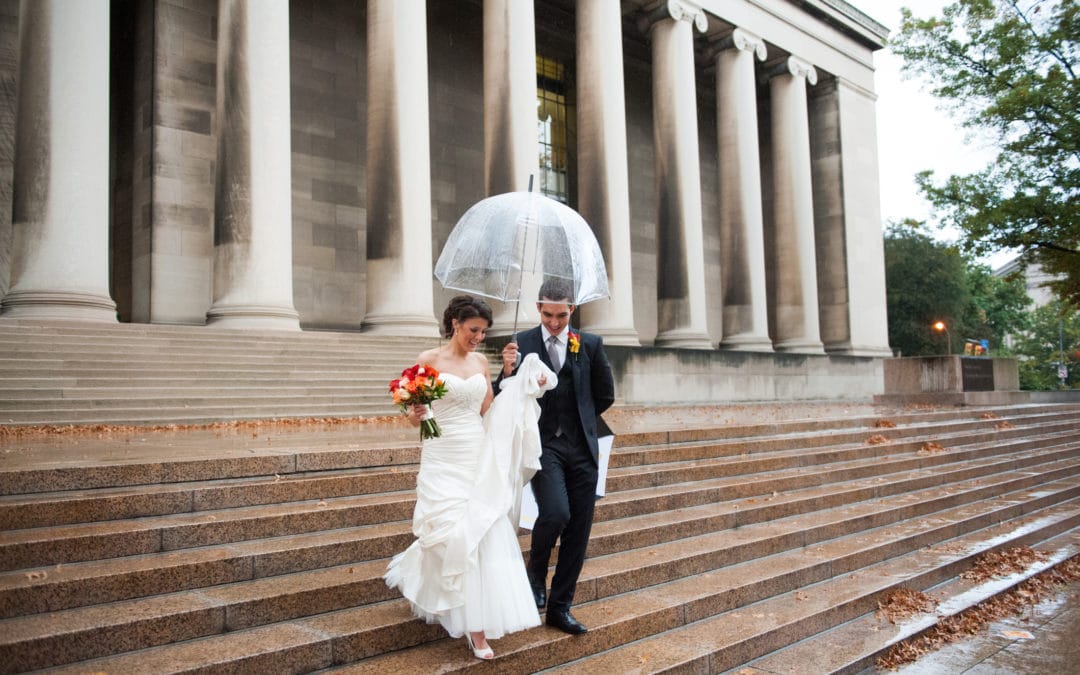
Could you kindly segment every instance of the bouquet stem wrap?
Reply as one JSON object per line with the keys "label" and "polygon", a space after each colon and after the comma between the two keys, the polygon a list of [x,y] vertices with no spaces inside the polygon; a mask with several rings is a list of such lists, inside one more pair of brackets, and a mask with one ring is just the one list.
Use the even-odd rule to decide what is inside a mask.
{"label": "bouquet stem wrap", "polygon": [[421,440],[424,440],[441,436],[441,430],[436,421],[430,405],[425,405],[426,411],[420,422],[420,432]]}

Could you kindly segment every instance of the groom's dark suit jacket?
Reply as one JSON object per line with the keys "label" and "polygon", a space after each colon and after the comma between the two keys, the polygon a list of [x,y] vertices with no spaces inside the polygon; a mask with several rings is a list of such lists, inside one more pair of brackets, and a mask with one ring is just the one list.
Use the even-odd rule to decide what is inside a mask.
{"label": "groom's dark suit jacket", "polygon": [[[614,403],[614,383],[609,363],[603,349],[602,340],[599,336],[584,333],[571,328],[579,337],[581,347],[577,353],[571,353],[568,344],[563,369],[557,372],[560,378],[571,376],[576,403],[576,415],[580,424],[580,434],[571,432],[572,436],[584,438],[594,460],[598,458],[597,429],[599,416]],[[540,325],[520,333],[517,337],[518,350],[522,358],[529,353],[536,353],[546,365],[554,370],[554,365],[550,362]],[[547,391],[539,401],[541,408],[541,429],[548,425],[571,419],[574,415],[561,415],[556,409],[560,403],[557,390]],[[501,371],[494,386],[498,393],[502,378]]]}

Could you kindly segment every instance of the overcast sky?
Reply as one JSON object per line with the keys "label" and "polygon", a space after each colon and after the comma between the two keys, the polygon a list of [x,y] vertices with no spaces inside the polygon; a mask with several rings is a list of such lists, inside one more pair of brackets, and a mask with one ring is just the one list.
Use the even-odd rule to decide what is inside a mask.
{"label": "overcast sky", "polygon": [[[985,165],[993,155],[973,141],[967,143],[966,133],[928,92],[926,84],[918,79],[901,79],[900,72],[901,61],[886,48],[875,53],[875,87],[878,95],[877,116],[882,212],[884,221],[900,220],[908,216],[925,221],[930,215],[929,204],[918,194],[914,181],[915,174],[924,169],[933,169],[940,177],[973,171]],[[941,0],[846,0],[851,4],[888,28],[893,35],[900,25],[900,7],[909,7],[918,18],[939,15],[942,8],[950,3]],[[987,264],[996,267],[1013,257],[1001,253],[987,260]]]}

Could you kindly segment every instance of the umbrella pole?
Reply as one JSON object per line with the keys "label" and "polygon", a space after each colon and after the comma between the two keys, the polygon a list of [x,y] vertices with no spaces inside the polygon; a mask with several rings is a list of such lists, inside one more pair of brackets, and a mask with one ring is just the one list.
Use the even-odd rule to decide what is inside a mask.
{"label": "umbrella pole", "polygon": [[[515,307],[513,328],[511,338],[511,342],[516,343],[517,329],[518,320],[520,312],[520,288],[519,286]],[[528,190],[531,193],[533,189],[534,174],[530,173],[529,179]],[[525,243],[523,240],[522,263],[524,263],[524,251]]]}

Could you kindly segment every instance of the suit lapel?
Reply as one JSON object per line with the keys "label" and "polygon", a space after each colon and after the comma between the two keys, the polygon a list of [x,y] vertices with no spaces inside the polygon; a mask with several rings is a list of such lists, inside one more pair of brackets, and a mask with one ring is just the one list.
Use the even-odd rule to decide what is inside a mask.
{"label": "suit lapel", "polygon": [[522,334],[519,345],[522,354],[532,353],[536,353],[544,364],[553,370],[555,370],[548,355],[546,346],[543,339],[543,334],[540,327],[537,326]]}

